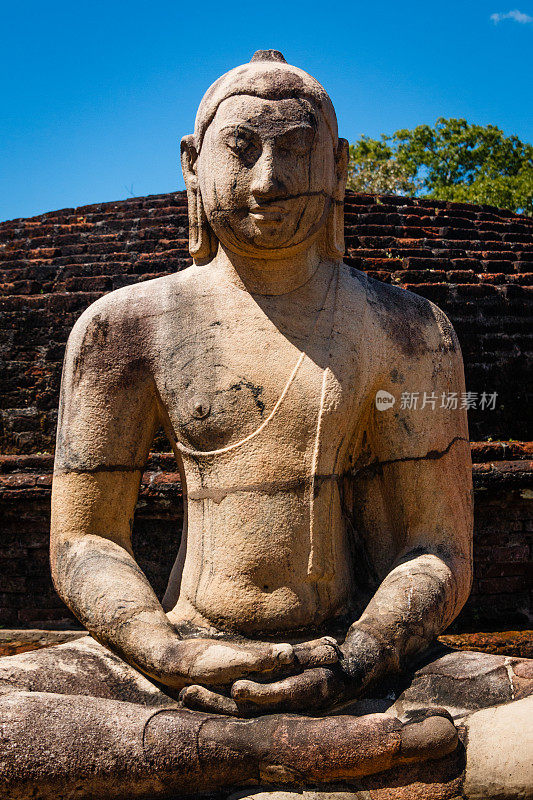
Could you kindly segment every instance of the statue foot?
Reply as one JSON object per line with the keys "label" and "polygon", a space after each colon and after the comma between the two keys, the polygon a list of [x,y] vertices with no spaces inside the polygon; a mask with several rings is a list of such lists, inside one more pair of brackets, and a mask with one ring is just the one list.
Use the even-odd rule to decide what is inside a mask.
{"label": "statue foot", "polygon": [[[145,727],[144,741],[147,759],[155,765],[167,762],[170,780],[180,761],[175,734],[184,719],[198,720],[198,730],[195,738],[198,761],[196,767],[210,786],[238,785],[246,780],[255,781],[259,784],[283,784],[291,786],[349,780],[389,770],[393,767],[441,758],[456,749],[458,741],[457,729],[444,709],[434,709],[407,723],[385,714],[372,714],[362,717],[343,716],[320,718],[301,717],[293,715],[273,715],[244,721],[233,718],[190,713],[172,709],[154,714]],[[169,755],[173,750],[176,754],[175,764]]]}
{"label": "statue foot", "polygon": [[176,794],[185,796],[241,786],[283,784],[290,787],[358,778],[412,762],[440,757],[456,747],[457,733],[448,716],[432,716],[406,725],[390,715],[375,714],[360,718],[350,716],[315,718],[281,715],[243,720],[171,708],[155,710],[124,702],[80,696],[65,696],[36,692],[14,692],[0,697],[0,719],[3,724],[0,770],[1,800],[54,799],[76,793],[78,800],[100,797],[110,800],[130,800],[134,798],[162,798]]}
{"label": "statue foot", "polygon": [[463,742],[453,753],[439,760],[413,764],[322,789],[314,788],[271,790],[260,789],[230,793],[226,800],[414,800],[520,800],[531,800],[533,796],[533,730],[530,722],[533,717],[533,695],[521,700],[475,712],[467,717],[460,726],[460,736]]}

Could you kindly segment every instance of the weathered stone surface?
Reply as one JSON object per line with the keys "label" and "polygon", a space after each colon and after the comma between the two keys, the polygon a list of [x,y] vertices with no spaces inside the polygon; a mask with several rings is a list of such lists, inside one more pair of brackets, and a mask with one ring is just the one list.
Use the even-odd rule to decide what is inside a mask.
{"label": "weathered stone surface", "polygon": [[[338,138],[335,114],[327,93],[313,78],[268,50],[219,79],[203,97],[193,133],[182,140],[182,164],[188,194],[189,246],[195,264],[177,274],[120,289],[98,300],[81,315],[71,332],[64,360],[52,494],[51,565],[57,591],[94,638],[10,657],[0,663],[4,758],[0,763],[7,797],[129,797],[191,795],[246,786],[318,790],[344,783],[375,798],[434,798],[458,795],[469,767],[468,738],[450,715],[472,718],[471,710],[515,700],[515,688],[527,693],[528,675],[513,673],[514,662],[499,657],[426,651],[464,606],[471,586],[472,497],[470,449],[464,408],[402,405],[384,411],[376,405],[376,393],[406,390],[413,382],[433,398],[465,391],[459,341],[445,315],[427,299],[369,278],[344,261],[343,199],[347,172],[348,142]],[[172,445],[186,500],[186,528],[162,604],[136,561],[131,542],[134,511],[149,450],[161,425]]]}
{"label": "weathered stone surface", "polygon": [[76,640],[87,636],[85,632],[81,632],[34,630],[20,630],[0,629],[0,656],[7,656],[48,647]]}

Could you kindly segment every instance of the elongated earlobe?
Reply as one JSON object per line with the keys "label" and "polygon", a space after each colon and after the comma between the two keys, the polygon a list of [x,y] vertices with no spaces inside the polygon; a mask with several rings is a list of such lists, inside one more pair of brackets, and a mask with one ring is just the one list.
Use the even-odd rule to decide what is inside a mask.
{"label": "elongated earlobe", "polygon": [[328,259],[337,260],[342,259],[345,251],[344,230],[344,200],[347,178],[349,151],[349,145],[346,139],[339,138],[335,160],[336,164],[336,180],[330,207],[324,230],[323,247],[323,256]]}
{"label": "elongated earlobe", "polygon": [[195,166],[198,155],[194,143],[194,135],[184,136],[181,142],[181,160],[183,175],[187,190],[189,225],[189,251],[195,262],[199,264],[205,264],[213,259],[217,251],[217,240],[208,222],[204,209]]}

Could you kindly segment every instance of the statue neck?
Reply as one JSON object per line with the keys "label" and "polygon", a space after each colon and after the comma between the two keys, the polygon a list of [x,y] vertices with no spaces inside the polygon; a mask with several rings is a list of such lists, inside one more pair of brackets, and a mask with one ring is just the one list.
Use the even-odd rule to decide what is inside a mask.
{"label": "statue neck", "polygon": [[303,252],[293,255],[289,258],[257,258],[239,255],[220,245],[213,263],[214,267],[222,271],[229,280],[252,294],[271,295],[282,295],[298,289],[310,280],[317,270],[320,261],[316,246],[313,242],[310,248]]}

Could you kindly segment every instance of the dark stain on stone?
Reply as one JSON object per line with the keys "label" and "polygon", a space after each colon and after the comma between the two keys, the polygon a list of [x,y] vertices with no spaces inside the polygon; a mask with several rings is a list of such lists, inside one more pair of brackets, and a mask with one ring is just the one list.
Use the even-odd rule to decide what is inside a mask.
{"label": "dark stain on stone", "polygon": [[391,382],[395,384],[399,384],[404,383],[405,379],[405,376],[396,369],[393,369],[390,374]]}
{"label": "dark stain on stone", "polygon": [[78,352],[75,356],[73,362],[73,381],[76,386],[83,377],[87,362],[94,358],[95,350],[98,351],[107,343],[109,331],[109,322],[99,314],[95,314],[93,318],[88,323],[82,343]]}
{"label": "dark stain on stone", "polygon": [[101,472],[107,473],[110,472],[131,472],[142,471],[145,465],[130,465],[118,464],[102,465],[102,464],[92,467],[72,466],[67,462],[56,471],[60,474],[97,474]]}
{"label": "dark stain on stone", "polygon": [[259,399],[261,394],[263,393],[263,387],[255,385],[250,381],[242,379],[238,382],[230,386],[230,390],[239,391],[246,387],[251,393],[257,407],[261,415],[263,415],[265,405],[263,401]]}
{"label": "dark stain on stone", "polygon": [[427,300],[401,288],[384,284],[369,278],[369,285],[368,300],[373,307],[384,330],[395,345],[399,346],[405,355],[409,357],[419,356],[430,350],[423,334],[423,329],[431,325],[435,320],[431,305]]}

